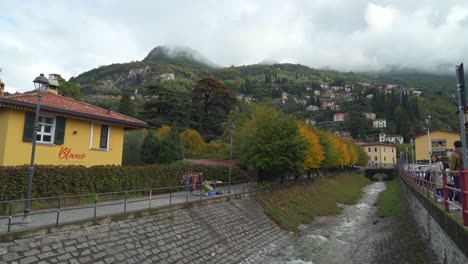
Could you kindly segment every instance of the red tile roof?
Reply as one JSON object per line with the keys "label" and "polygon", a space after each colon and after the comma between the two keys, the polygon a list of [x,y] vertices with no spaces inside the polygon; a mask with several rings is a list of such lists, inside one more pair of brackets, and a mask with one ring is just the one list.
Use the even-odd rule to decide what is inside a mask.
{"label": "red tile roof", "polygon": [[[42,93],[41,108],[40,107],[41,112],[51,113],[60,116],[77,119],[106,122],[122,126],[128,128],[143,128],[148,127],[148,124],[140,120],[127,116],[89,104],[78,101],[47,91]],[[37,99],[37,95],[36,91],[31,93],[18,94],[0,97],[0,108],[4,107],[20,109],[27,111],[33,111],[36,109]]]}

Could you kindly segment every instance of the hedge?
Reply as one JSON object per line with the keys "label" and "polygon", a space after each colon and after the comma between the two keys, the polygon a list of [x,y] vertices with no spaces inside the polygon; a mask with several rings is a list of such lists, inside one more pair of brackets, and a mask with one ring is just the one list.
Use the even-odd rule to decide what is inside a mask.
{"label": "hedge", "polygon": [[[36,165],[32,188],[32,197],[46,197],[123,191],[176,186],[180,184],[181,176],[189,172],[199,172],[203,173],[204,180],[219,180],[224,182],[228,182],[228,168],[221,166],[212,166],[189,164],[180,162],[175,164],[165,165],[131,166],[94,166],[89,168],[82,166],[66,166]],[[0,166],[0,201],[19,199],[24,198],[27,183],[28,165],[22,166]],[[248,180],[249,176],[243,171],[237,168],[233,168],[231,181]]]}

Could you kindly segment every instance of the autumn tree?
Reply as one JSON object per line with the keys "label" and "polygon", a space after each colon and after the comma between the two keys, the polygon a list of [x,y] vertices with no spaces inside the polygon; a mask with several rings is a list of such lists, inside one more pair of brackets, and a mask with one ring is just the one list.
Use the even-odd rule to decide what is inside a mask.
{"label": "autumn tree", "polygon": [[169,125],[165,124],[163,125],[159,128],[156,130],[156,134],[161,138],[163,138],[167,136],[168,135],[169,135],[171,128]]}
{"label": "autumn tree", "polygon": [[325,156],[325,157],[321,164],[321,168],[329,169],[338,167],[340,165],[341,157],[338,147],[334,142],[334,140],[332,140],[332,134],[329,132],[318,130],[318,134],[320,142],[324,150]]}
{"label": "autumn tree", "polygon": [[302,137],[307,143],[307,156],[304,162],[304,168],[308,170],[308,175],[310,175],[310,169],[316,169],[320,167],[322,161],[324,160],[325,156],[322,145],[320,145],[320,141],[316,131],[312,127],[307,125],[303,122],[298,122],[299,127],[299,131]]}
{"label": "autumn tree", "polygon": [[198,156],[206,148],[206,144],[202,137],[201,136],[196,130],[192,129],[188,129],[180,133],[180,138],[181,144],[184,150],[185,155],[183,156],[190,157]]}

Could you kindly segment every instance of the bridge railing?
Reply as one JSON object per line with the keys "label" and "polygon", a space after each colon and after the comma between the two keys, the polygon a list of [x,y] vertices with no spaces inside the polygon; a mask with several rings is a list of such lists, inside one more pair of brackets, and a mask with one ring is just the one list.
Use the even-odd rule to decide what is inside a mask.
{"label": "bridge railing", "polygon": [[35,198],[30,199],[32,207],[28,215],[30,223],[24,222],[24,207],[27,200],[22,199],[7,201],[0,201],[0,233],[23,229],[33,227],[37,227],[54,224],[58,224],[80,220],[90,220],[101,216],[153,208],[168,206],[206,199],[211,199],[216,197],[246,193],[252,192],[254,190],[250,181],[233,181],[230,186],[224,182],[213,182],[208,186],[205,184],[187,185],[159,188],[153,188],[137,190],[131,190],[119,192],[95,193],[79,195]]}
{"label": "bridge railing", "polygon": [[[468,226],[468,188],[466,178],[468,175],[468,170],[452,171],[446,170],[442,171],[428,170],[424,172],[415,170],[413,170],[409,167],[398,166],[402,179],[411,186],[435,201],[443,204],[444,210],[448,212],[453,211],[461,211],[463,218],[463,222],[465,226]],[[459,175],[460,183],[460,188],[455,188],[453,175]]]}

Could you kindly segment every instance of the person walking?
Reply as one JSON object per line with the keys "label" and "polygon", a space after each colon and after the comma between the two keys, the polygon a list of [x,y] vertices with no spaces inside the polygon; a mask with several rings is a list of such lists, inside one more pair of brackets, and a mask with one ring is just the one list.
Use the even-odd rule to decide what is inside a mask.
{"label": "person walking", "polygon": [[436,186],[437,194],[437,202],[442,202],[443,200],[443,174],[444,166],[442,162],[439,159],[437,155],[433,153],[431,156],[431,162],[432,160],[431,166],[432,180],[433,178]]}
{"label": "person walking", "polygon": [[[450,160],[450,174],[453,178],[453,180],[454,188],[459,189],[460,189],[460,171],[462,167],[462,141],[458,140],[454,142],[454,146],[455,150],[452,153]],[[454,200],[460,202],[461,202],[460,195],[459,191],[455,191]]]}

